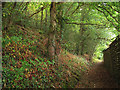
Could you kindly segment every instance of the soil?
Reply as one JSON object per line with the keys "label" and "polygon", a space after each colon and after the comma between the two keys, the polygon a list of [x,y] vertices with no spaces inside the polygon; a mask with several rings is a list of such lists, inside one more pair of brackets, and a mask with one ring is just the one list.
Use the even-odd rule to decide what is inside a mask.
{"label": "soil", "polygon": [[76,88],[120,88],[120,84],[119,86],[118,84],[112,77],[109,73],[104,66],[104,62],[97,62],[99,63],[95,63],[91,68],[91,69],[84,74],[81,81],[76,85]]}

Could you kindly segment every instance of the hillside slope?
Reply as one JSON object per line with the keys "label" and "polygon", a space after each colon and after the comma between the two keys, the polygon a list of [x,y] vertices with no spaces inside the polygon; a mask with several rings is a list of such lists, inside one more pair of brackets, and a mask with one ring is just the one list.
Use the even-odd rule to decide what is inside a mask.
{"label": "hillside slope", "polygon": [[55,88],[74,87],[81,79],[83,74],[88,70],[90,65],[91,65],[88,61],[83,58],[72,54],[63,49],[61,49],[61,52],[58,57],[59,65],[58,64],[58,70],[54,64],[54,59],[53,62],[50,62],[48,57],[47,56],[47,46],[46,48],[47,41],[45,35],[38,32],[37,30],[29,28],[25,28],[17,25],[12,27],[8,30],[9,31],[3,30],[3,39],[2,43],[3,47],[2,61],[3,71],[3,87],[6,88],[15,88],[13,87],[20,88],[32,87],[43,88],[50,88],[48,87]]}

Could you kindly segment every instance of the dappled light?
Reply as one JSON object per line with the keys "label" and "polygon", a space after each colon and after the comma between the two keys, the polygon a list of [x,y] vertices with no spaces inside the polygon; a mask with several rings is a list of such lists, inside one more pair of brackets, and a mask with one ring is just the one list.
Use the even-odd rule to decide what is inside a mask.
{"label": "dappled light", "polygon": [[[118,18],[120,10],[119,6],[119,2],[3,2],[2,5],[2,65],[3,70],[2,75],[2,84],[3,88],[119,88],[120,86],[119,82],[115,80],[116,72],[111,73],[106,67],[110,67],[111,63],[109,59],[113,55],[111,54],[116,54],[117,57],[113,59],[119,64],[115,64],[117,69],[115,69],[118,73],[120,68],[119,46],[120,42],[118,40],[110,51],[104,52],[110,48],[111,43],[115,42],[116,38],[120,36],[119,22]],[[120,78],[116,78],[119,80],[120,82]],[[115,51],[115,53],[110,53]]]}
{"label": "dappled light", "polygon": [[95,59],[92,61],[96,63],[103,62],[105,61],[98,59]]}

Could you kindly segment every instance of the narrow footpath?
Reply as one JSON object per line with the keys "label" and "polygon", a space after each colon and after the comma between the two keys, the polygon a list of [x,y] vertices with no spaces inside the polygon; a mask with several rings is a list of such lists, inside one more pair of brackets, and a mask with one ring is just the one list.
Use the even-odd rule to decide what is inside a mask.
{"label": "narrow footpath", "polygon": [[97,62],[99,63],[94,63],[96,64],[92,66],[92,67],[88,72],[87,74],[86,72],[82,79],[76,86],[76,88],[120,88],[120,84],[118,87],[118,85],[115,81],[110,75],[109,73],[104,66],[104,63],[102,62]]}

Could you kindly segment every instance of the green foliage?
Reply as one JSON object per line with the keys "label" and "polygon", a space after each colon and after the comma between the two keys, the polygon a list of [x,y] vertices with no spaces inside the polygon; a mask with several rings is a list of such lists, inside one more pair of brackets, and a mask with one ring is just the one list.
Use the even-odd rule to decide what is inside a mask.
{"label": "green foliage", "polygon": [[[96,3],[91,2],[87,3],[79,2],[57,3],[56,6],[56,23],[57,29],[54,33],[57,40],[53,43],[57,44],[54,46],[61,46],[58,48],[62,51],[58,58],[60,63],[57,68],[54,61],[56,60],[50,61],[49,60],[47,51],[48,47],[49,32],[50,18],[50,6],[51,2],[41,2],[37,3],[31,2],[7,2],[3,8],[2,14],[3,18],[3,28],[2,26],[3,34],[2,44],[3,52],[2,62],[3,68],[3,86],[7,88],[24,88],[28,87],[43,88],[56,88],[61,87],[65,88],[70,87],[74,87],[77,82],[81,79],[83,73],[87,71],[92,64],[86,60],[83,56],[84,54],[88,54],[89,57],[93,57],[95,58],[102,59],[103,55],[102,56],[102,51],[108,47],[109,45],[115,38],[119,34],[117,31],[119,27],[118,15],[119,9],[119,3],[115,2],[110,2],[104,3],[100,2]],[[105,13],[100,12],[95,8],[98,8]],[[72,55],[76,53],[79,57]],[[41,11],[43,11],[43,16],[41,12]],[[74,24],[68,24],[72,22]],[[57,51],[57,48],[54,49]],[[108,6],[112,6],[112,8]]]}
{"label": "green foliage", "polygon": [[[108,42],[113,42],[110,39],[114,38],[111,36],[114,35],[116,32],[116,36],[118,35],[117,31],[114,28],[110,27],[112,28],[107,28],[104,26],[98,26],[101,25],[105,25],[103,24],[107,23],[106,26],[109,27],[110,25],[110,24],[107,20],[106,22],[106,18],[103,13],[98,13],[98,12],[94,7],[94,5],[103,4],[101,3],[90,3],[88,4],[92,6],[90,7],[86,5],[80,8],[79,14],[77,13],[73,13],[75,14],[69,17],[64,16],[66,17],[65,18],[69,19],[69,22],[73,22],[80,23],[78,22],[84,23],[88,23],[99,24],[97,25],[77,25],[73,24],[65,25],[65,27],[64,40],[67,41],[63,46],[69,51],[72,51],[72,53],[76,53],[76,50],[78,50],[80,55],[81,53],[85,54],[86,52],[91,56],[93,56],[94,52],[102,52],[103,49],[97,51],[96,48],[97,50],[98,45],[101,45],[101,48],[103,48]],[[106,44],[102,44],[100,43],[104,43],[102,42],[106,43]],[[111,31],[111,35],[110,33]]]}
{"label": "green foliage", "polygon": [[[29,46],[26,40],[23,39],[21,42],[20,36],[18,39],[16,36],[9,37],[8,35],[5,35],[3,41],[3,61],[2,59],[3,67],[3,81],[4,87],[13,88],[13,87],[17,88],[34,87],[44,88],[45,87],[50,87],[46,85],[52,81],[54,81],[53,78],[54,77],[54,80],[56,76],[53,75],[55,75],[53,71],[54,67],[54,66],[53,62],[47,61],[46,58],[32,56],[31,52],[27,50],[32,49],[30,50],[34,50],[33,51],[37,49],[35,48],[31,48],[27,47]],[[29,43],[31,44],[34,42]],[[42,83],[42,84],[40,83],[41,81]],[[15,49],[17,48],[18,50]],[[25,48],[27,49],[24,49]],[[50,68],[52,69],[49,69]]]}
{"label": "green foliage", "polygon": [[[42,88],[45,87],[50,87],[45,84],[48,83],[52,80],[53,80],[53,76],[55,80],[55,76],[51,75],[52,70],[53,66],[50,65],[52,65],[50,61],[49,63],[43,62],[39,62],[41,61],[37,62],[32,60],[28,61],[23,61],[25,60],[18,61],[21,62],[21,66],[23,67],[19,67],[18,62],[13,62],[16,60],[12,59],[11,62],[10,66],[9,63],[5,65],[7,65],[7,67],[5,68],[3,68],[3,84],[4,84],[8,85],[5,87],[12,87],[10,88],[14,87],[18,88],[19,86],[19,88],[32,87],[38,87],[38,86]],[[48,71],[48,67],[52,69]],[[38,83],[42,82],[42,85]]]}

